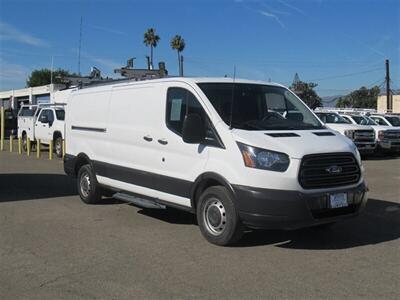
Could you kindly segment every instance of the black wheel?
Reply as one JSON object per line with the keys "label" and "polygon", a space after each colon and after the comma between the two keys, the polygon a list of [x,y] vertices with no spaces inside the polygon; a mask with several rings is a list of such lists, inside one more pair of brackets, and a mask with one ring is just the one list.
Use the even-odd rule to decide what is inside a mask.
{"label": "black wheel", "polygon": [[82,166],[79,170],[77,178],[77,186],[80,197],[83,202],[87,204],[95,204],[100,202],[101,198],[101,189],[98,184],[95,176],[89,164]]}
{"label": "black wheel", "polygon": [[59,137],[54,141],[54,150],[57,157],[61,158],[63,154],[63,146],[62,139],[63,138]]}
{"label": "black wheel", "polygon": [[197,220],[202,234],[208,241],[214,244],[224,246],[233,244],[241,238],[243,234],[243,226],[241,222],[237,211],[234,204],[233,200],[227,190],[221,186],[214,186],[205,190],[202,194],[197,204]]}

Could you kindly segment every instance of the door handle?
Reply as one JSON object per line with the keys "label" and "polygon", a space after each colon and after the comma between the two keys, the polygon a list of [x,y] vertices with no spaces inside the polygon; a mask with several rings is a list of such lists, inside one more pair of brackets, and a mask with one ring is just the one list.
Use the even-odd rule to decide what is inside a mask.
{"label": "door handle", "polygon": [[167,145],[168,143],[169,142],[165,139],[158,139],[158,143],[159,143],[163,145]]}
{"label": "door handle", "polygon": [[142,138],[148,142],[151,142],[153,139],[151,136],[147,135]]}

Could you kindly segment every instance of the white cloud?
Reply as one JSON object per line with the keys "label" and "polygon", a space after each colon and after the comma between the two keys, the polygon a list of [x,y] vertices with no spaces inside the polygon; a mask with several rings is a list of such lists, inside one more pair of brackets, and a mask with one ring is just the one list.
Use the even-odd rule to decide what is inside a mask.
{"label": "white cloud", "polygon": [[266,16],[266,17],[274,19],[282,28],[285,28],[285,25],[284,24],[277,15],[274,14],[265,10],[259,10],[258,12],[264,16]]}
{"label": "white cloud", "polygon": [[299,13],[303,15],[306,15],[304,11],[297,7],[293,5],[288,3],[288,2],[282,0],[278,0],[281,4]]}
{"label": "white cloud", "polygon": [[3,90],[15,88],[21,88],[25,86],[25,82],[31,71],[31,70],[21,65],[9,63],[5,61],[0,58],[0,90]]}
{"label": "white cloud", "polygon": [[99,57],[86,53],[82,52],[84,53],[81,53],[82,58],[85,58],[100,65],[112,70],[121,66],[121,63],[119,63],[111,59]]}
{"label": "white cloud", "polygon": [[7,24],[3,22],[0,22],[0,40],[10,40],[25,44],[32,46],[41,47],[49,47],[50,45],[51,44],[46,41],[41,39],[33,36],[27,33],[23,32],[16,28],[11,25]]}
{"label": "white cloud", "polygon": [[113,29],[101,26],[93,25],[89,25],[91,28],[108,33],[112,34],[119,35],[127,36],[127,33],[125,32]]}

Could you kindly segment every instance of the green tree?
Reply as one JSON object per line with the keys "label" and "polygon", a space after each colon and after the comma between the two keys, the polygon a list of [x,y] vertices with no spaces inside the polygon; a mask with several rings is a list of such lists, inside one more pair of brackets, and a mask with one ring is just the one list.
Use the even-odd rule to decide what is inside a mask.
{"label": "green tree", "polygon": [[160,37],[156,34],[155,29],[151,28],[149,28],[144,34],[144,43],[148,48],[150,45],[150,64],[153,68],[153,48],[157,47],[157,45],[160,39]]}
{"label": "green tree", "polygon": [[[55,70],[52,75],[50,69],[43,68],[45,69],[41,69],[33,70],[31,74],[26,81],[27,87],[32,87],[51,84],[50,83],[52,82],[56,84],[62,83],[61,77],[62,78],[68,76],[75,76],[77,75],[66,70],[60,69]],[[51,80],[51,77],[53,77],[53,80]]]}
{"label": "green tree", "polygon": [[364,108],[377,108],[377,98],[380,92],[380,89],[377,85],[369,89],[363,86],[359,89],[352,92],[344,97],[342,97],[340,102],[338,101],[336,105],[338,107],[343,107]]}
{"label": "green tree", "polygon": [[346,96],[342,97],[340,97],[336,103],[336,107],[341,108],[346,108],[351,107],[351,103],[350,99]]}
{"label": "green tree", "polygon": [[172,39],[170,43],[172,49],[177,51],[178,59],[179,72],[180,74],[181,66],[181,52],[185,49],[186,43],[185,45],[185,40],[179,35],[175,35]]}
{"label": "green tree", "polygon": [[314,109],[322,105],[321,99],[318,95],[314,89],[318,85],[315,83],[308,83],[301,81],[297,78],[290,87],[291,90],[300,98],[312,109]]}

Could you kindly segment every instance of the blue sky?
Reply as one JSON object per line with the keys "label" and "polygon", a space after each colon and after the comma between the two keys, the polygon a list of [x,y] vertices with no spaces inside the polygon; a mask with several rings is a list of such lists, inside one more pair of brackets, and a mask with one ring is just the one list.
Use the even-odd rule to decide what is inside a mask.
{"label": "blue sky", "polygon": [[184,36],[187,46],[183,54],[185,58],[185,74],[191,76],[217,76],[232,75],[235,64],[237,71],[237,77],[266,80],[290,84],[296,71],[302,80],[319,83],[317,90],[321,96],[343,94],[364,85],[368,87],[384,82],[384,61],[387,57],[391,62],[391,74],[394,87],[400,89],[400,1],[396,0],[218,0],[155,1],[96,0],[0,0],[0,90],[24,87],[26,78],[34,68],[50,68],[53,55],[54,67],[76,72],[78,68],[77,55],[80,20],[83,16],[81,73],[88,74],[91,66],[97,66],[106,75],[113,75],[114,68],[125,64],[128,57],[137,57],[136,67],[145,67],[145,56],[149,53],[143,42],[143,32],[150,27],[154,27],[161,38],[160,44],[155,50],[155,61],[165,61],[170,74],[177,74],[177,59],[169,44],[171,37],[177,34]]}

